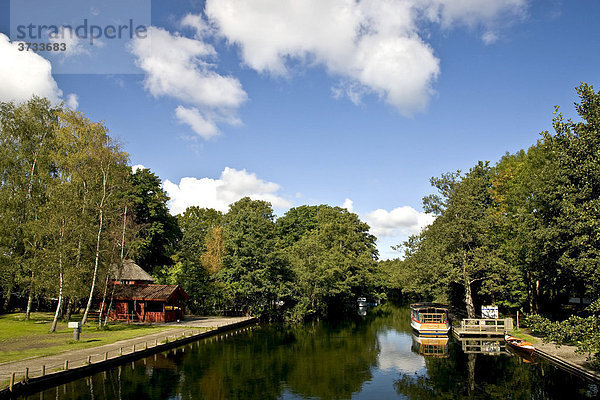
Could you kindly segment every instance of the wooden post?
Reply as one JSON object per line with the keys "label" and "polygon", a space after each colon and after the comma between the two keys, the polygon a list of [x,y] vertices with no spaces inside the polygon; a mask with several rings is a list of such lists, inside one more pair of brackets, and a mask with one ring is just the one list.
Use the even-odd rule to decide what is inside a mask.
{"label": "wooden post", "polygon": [[68,370],[68,360],[65,360],[64,365],[64,370]]}
{"label": "wooden post", "polygon": [[516,321],[517,329],[519,329],[519,310],[517,310],[516,317]]}
{"label": "wooden post", "polygon": [[87,360],[87,364],[91,364],[91,355],[88,355]]}
{"label": "wooden post", "polygon": [[119,350],[119,355],[122,356],[123,354],[123,349],[121,346]]}
{"label": "wooden post", "polygon": [[104,360],[106,360],[104,361],[108,360],[108,352],[105,352]]}
{"label": "wooden post", "polygon": [[42,365],[41,370],[41,376],[45,376],[45,365]]}
{"label": "wooden post", "polygon": [[146,350],[148,347],[148,343],[146,340],[144,349]]}
{"label": "wooden post", "polygon": [[25,369],[25,382],[28,382],[29,378],[29,369],[27,366]]}
{"label": "wooden post", "polygon": [[133,344],[133,348],[132,352],[134,353],[136,350],[136,346],[137,345]]}
{"label": "wooden post", "polygon": [[9,385],[9,391],[11,391],[12,393],[14,384],[15,378],[15,372],[12,372]]}
{"label": "wooden post", "polygon": [[155,339],[155,348],[158,344],[158,339]]}

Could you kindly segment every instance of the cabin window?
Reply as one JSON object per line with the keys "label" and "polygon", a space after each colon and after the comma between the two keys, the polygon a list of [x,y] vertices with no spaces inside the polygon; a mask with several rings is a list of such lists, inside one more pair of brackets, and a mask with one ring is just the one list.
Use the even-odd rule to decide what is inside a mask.
{"label": "cabin window", "polygon": [[152,301],[148,301],[147,304],[147,312],[162,312],[163,310],[163,304],[162,302]]}

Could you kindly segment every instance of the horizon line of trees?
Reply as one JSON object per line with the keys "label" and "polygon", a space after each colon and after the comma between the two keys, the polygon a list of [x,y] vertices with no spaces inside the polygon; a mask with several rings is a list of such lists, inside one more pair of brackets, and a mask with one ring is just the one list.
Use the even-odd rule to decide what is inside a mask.
{"label": "horizon line of trees", "polygon": [[[572,318],[563,323],[551,324],[548,319],[533,318],[537,330],[552,332],[552,338],[590,338],[584,346],[587,352],[600,351],[600,340],[596,329],[600,324],[598,301],[600,297],[600,96],[590,84],[582,83],[576,89],[580,100],[574,105],[580,121],[564,118],[556,106],[553,122],[554,133],[542,132],[539,141],[528,149],[505,155],[495,165],[480,161],[465,173],[451,172],[430,180],[437,193],[423,198],[423,209],[438,216],[432,224],[397,248],[404,251],[404,259],[380,262],[390,276],[391,285],[408,297],[449,302],[461,305],[470,319],[475,317],[479,306],[486,304],[498,304],[505,313],[513,313],[518,310],[563,319],[579,311],[584,319]],[[586,311],[568,304],[572,298],[589,300],[592,304]]]}
{"label": "horizon line of trees", "polygon": [[342,208],[323,205],[293,207],[282,217],[276,218],[269,202],[244,198],[232,204],[226,214],[213,209],[190,207],[182,215],[172,216],[167,207],[168,196],[162,188],[160,179],[148,169],[131,170],[127,153],[109,135],[104,123],[91,122],[81,113],[53,105],[46,99],[34,97],[23,104],[0,103],[0,274],[1,312],[7,312],[16,304],[15,297],[26,298],[25,312],[28,319],[36,300],[54,308],[53,331],[59,318],[69,319],[74,309],[83,309],[83,323],[87,321],[89,313],[111,303],[110,277],[115,267],[129,257],[163,283],[179,284],[193,297],[189,306],[193,312],[234,312],[295,321],[338,315],[353,307],[357,296],[384,297],[385,278],[377,271],[375,237],[369,234],[369,227],[354,214]]}

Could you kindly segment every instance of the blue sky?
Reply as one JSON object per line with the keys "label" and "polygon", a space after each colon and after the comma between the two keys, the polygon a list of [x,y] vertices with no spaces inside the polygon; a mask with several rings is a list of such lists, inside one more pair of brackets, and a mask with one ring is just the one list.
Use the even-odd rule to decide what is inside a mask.
{"label": "blue sky", "polygon": [[93,120],[104,120],[112,136],[119,138],[131,157],[131,165],[143,165],[159,175],[172,199],[171,208],[175,214],[191,204],[226,209],[228,203],[246,195],[271,201],[280,216],[291,206],[306,204],[345,205],[370,224],[377,235],[382,259],[397,256],[388,246],[402,241],[432,219],[421,213],[421,198],[431,192],[428,178],[459,169],[466,170],[480,160],[497,161],[506,151],[513,152],[534,144],[540,131],[550,129],[554,105],[560,105],[564,113],[572,117],[576,86],[583,80],[600,89],[600,2],[594,0],[552,1],[514,0],[275,0],[235,1],[136,0],[136,8],[121,8],[106,0],[101,11],[96,9],[94,0],[86,0],[93,18],[101,15],[100,25],[133,19],[146,25],[151,37],[116,41],[102,37],[93,48],[82,37],[67,41],[68,53],[18,52],[15,25],[26,22],[63,24],[83,18],[68,7],[69,0],[52,3],[30,0],[1,1],[0,6],[0,101],[22,101],[35,93],[66,103]]}

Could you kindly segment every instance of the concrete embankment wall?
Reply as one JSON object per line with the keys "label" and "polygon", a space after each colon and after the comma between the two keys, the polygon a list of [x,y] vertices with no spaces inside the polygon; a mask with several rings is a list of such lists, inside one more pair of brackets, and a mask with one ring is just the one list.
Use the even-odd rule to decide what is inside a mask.
{"label": "concrete embankment wall", "polygon": [[572,374],[588,380],[596,384],[600,385],[600,373],[588,370],[561,358],[548,353],[540,349],[536,348],[534,355],[538,356],[547,360],[558,367]]}
{"label": "concrete embankment wall", "polygon": [[11,399],[40,391],[50,387],[59,385],[112,368],[116,366],[162,352],[206,338],[259,322],[257,318],[253,318],[231,324],[220,326],[214,329],[189,336],[182,337],[165,343],[159,343],[154,346],[143,348],[127,354],[120,355],[115,357],[85,365],[54,372],[50,372],[46,375],[28,379],[13,384],[12,387],[6,388],[0,391],[0,400]]}

